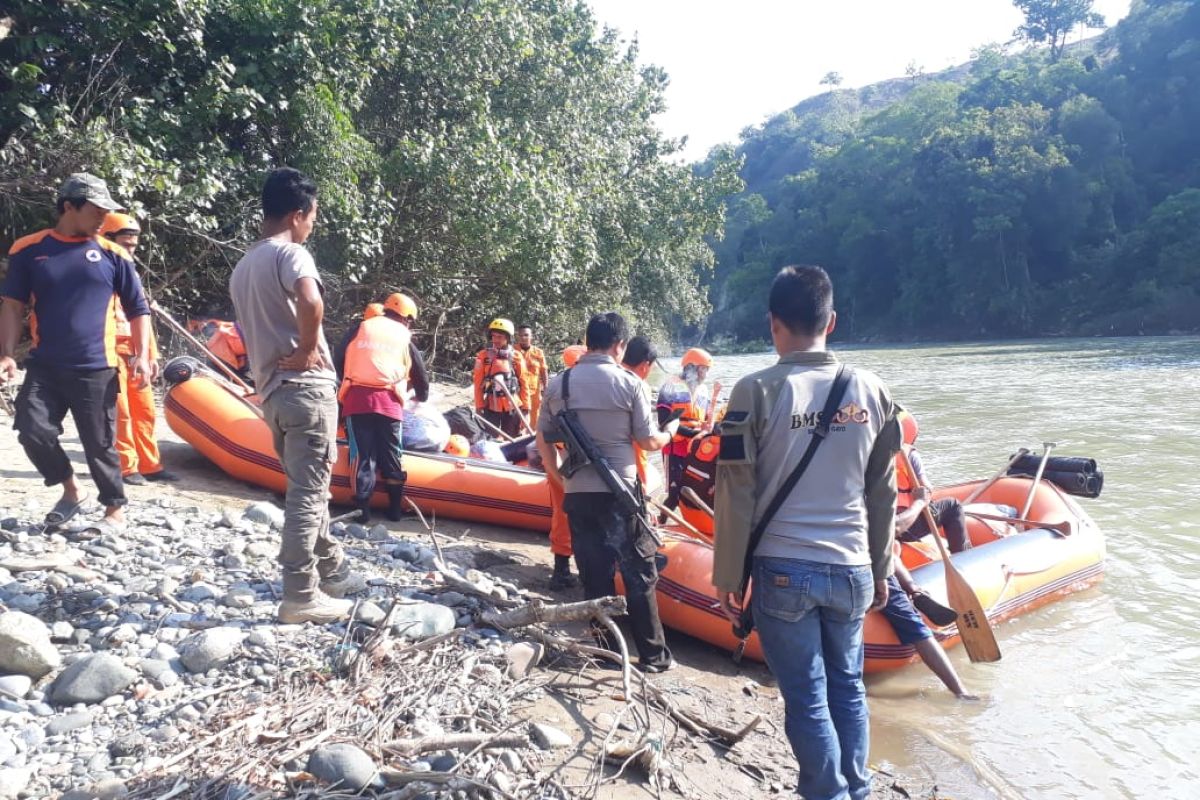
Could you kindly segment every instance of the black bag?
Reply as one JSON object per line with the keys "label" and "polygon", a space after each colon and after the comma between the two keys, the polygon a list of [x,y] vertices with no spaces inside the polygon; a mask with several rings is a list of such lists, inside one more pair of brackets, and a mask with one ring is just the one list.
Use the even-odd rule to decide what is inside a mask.
{"label": "black bag", "polygon": [[484,431],[475,418],[474,413],[469,406],[461,406],[444,413],[444,417],[448,424],[452,433],[464,436],[471,445],[487,437]]}

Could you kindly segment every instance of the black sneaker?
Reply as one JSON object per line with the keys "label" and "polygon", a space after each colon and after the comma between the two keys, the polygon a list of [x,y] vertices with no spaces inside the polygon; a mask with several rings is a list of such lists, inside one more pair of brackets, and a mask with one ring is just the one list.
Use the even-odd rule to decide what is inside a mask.
{"label": "black sneaker", "polygon": [[139,473],[135,473],[137,472],[122,476],[122,480],[125,485],[132,485],[139,486],[147,484],[147,478]]}
{"label": "black sneaker", "polygon": [[552,574],[549,583],[550,590],[563,590],[573,588],[579,585],[579,581],[576,575],[569,572],[565,573],[556,572]]}
{"label": "black sneaker", "polygon": [[639,663],[639,669],[644,673],[663,673],[671,670],[676,667],[676,663],[672,657],[669,661],[658,663]]}
{"label": "black sneaker", "polygon": [[[140,475],[145,481],[156,482],[177,482],[181,479],[177,475],[164,469],[151,473],[144,473]],[[129,482],[128,477],[125,482]]]}

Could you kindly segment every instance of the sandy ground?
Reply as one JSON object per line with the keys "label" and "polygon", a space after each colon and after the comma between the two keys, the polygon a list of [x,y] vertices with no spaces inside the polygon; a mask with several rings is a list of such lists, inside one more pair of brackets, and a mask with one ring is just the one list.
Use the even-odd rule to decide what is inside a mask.
{"label": "sandy ground", "polygon": [[[727,654],[690,637],[669,631],[668,638],[680,667],[654,679],[678,703],[714,723],[736,730],[758,713],[765,721],[731,752],[703,742],[693,736],[681,734],[671,740],[667,750],[684,792],[666,791],[658,796],[635,768],[605,783],[594,797],[628,800],[660,796],[721,800],[794,792],[794,763],[783,734],[782,703],[768,671],[758,664],[735,665]],[[588,774],[598,748],[595,729],[586,722],[619,707],[620,674],[575,668],[544,670],[547,692],[525,709],[529,719],[551,723],[574,736],[580,745],[555,768],[561,783],[587,796]],[[560,601],[579,599],[572,593],[552,593],[548,586],[551,558],[544,534],[438,519],[437,531],[459,541],[451,546],[472,548],[477,567],[514,581],[533,594]],[[127,487],[131,503],[144,502],[158,496],[169,496],[206,509],[243,508],[250,502],[273,497],[269,491],[230,478],[175,435],[159,417],[159,439],[165,465],[183,478],[178,484]],[[19,507],[36,504],[48,510],[58,495],[57,488],[45,487],[18,444],[7,419],[0,434],[0,506]],[[931,796],[928,788],[905,779],[899,792],[890,788],[897,780],[882,774],[876,780],[876,798]],[[63,441],[68,453],[86,480],[86,467],[79,443],[69,419]],[[425,535],[419,522],[406,520],[390,527],[408,535]],[[464,397],[465,390],[441,386],[443,402]]]}

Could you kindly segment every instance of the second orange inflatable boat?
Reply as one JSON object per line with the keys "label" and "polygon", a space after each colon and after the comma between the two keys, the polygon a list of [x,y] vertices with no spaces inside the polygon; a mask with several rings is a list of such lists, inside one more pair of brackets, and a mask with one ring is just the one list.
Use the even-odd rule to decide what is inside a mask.
{"label": "second orange inflatable boat", "polygon": [[[438,453],[406,451],[402,462],[408,475],[405,494],[426,514],[548,532],[551,518],[550,497],[543,471]],[[287,481],[274,450],[271,433],[262,419],[254,396],[245,397],[229,385],[201,370],[168,388],[164,402],[165,416],[171,429],[229,475],[282,493]],[[335,502],[349,505],[353,502],[346,446],[340,444],[330,488]],[[372,499],[372,506],[386,507],[387,499],[381,481]]]}

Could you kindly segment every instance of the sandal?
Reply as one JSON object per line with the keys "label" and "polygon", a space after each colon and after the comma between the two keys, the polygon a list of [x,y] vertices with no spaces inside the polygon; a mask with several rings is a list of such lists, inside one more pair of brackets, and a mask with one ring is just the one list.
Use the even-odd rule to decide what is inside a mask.
{"label": "sandal", "polygon": [[76,503],[61,498],[46,515],[43,522],[45,529],[50,530],[60,528],[76,516],[82,509],[89,498],[85,495]]}
{"label": "sandal", "polygon": [[128,528],[128,522],[117,522],[104,517],[99,521],[88,525],[80,530],[81,533],[89,534],[94,538],[104,536],[118,536],[126,532]]}
{"label": "sandal", "polygon": [[914,606],[932,622],[939,627],[947,626],[957,621],[958,615],[955,610],[939,603],[923,591],[917,590],[911,596],[911,600]]}

